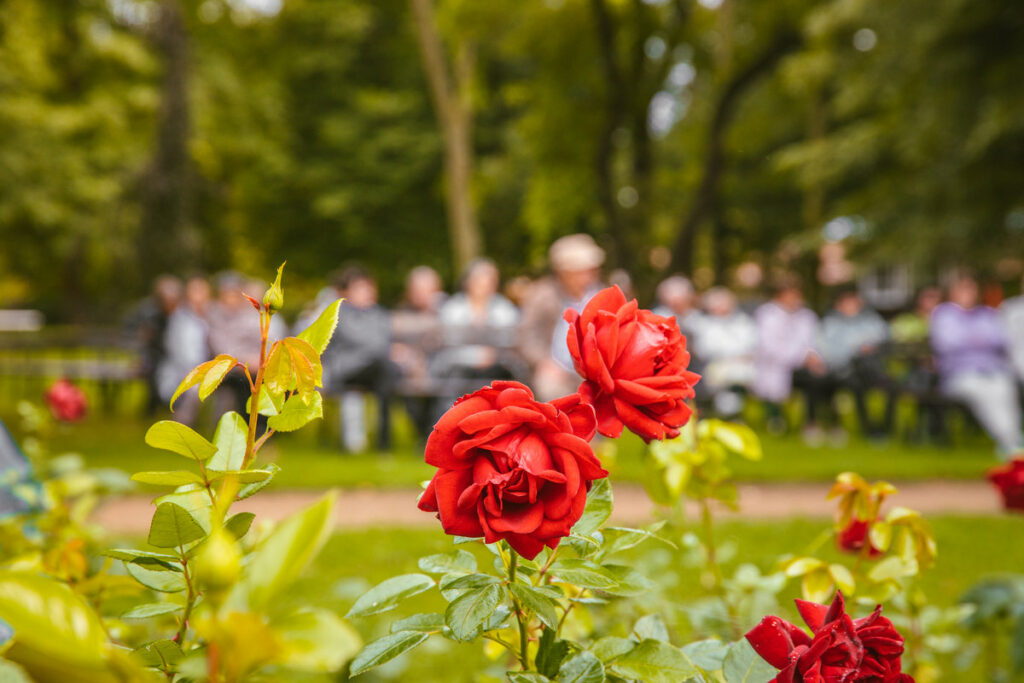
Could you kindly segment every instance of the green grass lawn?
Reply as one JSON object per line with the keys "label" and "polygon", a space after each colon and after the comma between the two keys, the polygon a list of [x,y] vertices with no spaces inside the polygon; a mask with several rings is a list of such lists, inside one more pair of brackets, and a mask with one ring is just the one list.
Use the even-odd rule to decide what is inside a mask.
{"label": "green grass lawn", "polygon": [[[737,478],[747,481],[829,481],[840,471],[855,470],[870,479],[904,480],[926,478],[976,479],[995,463],[990,446],[980,437],[966,434],[954,447],[914,446],[896,440],[880,445],[853,438],[845,447],[807,447],[798,436],[762,436],[765,458],[760,462],[736,461]],[[361,487],[410,487],[431,476],[433,469],[423,464],[422,455],[404,420],[397,420],[396,450],[390,454],[341,454],[330,431],[318,423],[299,433],[275,435],[259,457],[264,461],[277,461],[283,468],[274,486],[281,488]],[[147,447],[142,440],[148,423],[138,419],[92,417],[79,424],[61,425],[52,442],[53,452],[74,451],[83,454],[90,465],[116,467],[131,472],[143,470],[180,469],[180,457]],[[614,443],[614,454],[606,463],[618,480],[637,481],[642,477],[643,442],[629,434]],[[211,437],[212,428],[199,429]]]}
{"label": "green grass lawn", "polygon": [[[299,604],[309,600],[344,613],[363,590],[390,576],[417,571],[415,559],[421,555],[452,550],[452,541],[438,530],[371,529],[367,531],[339,533],[330,540],[307,577],[285,598]],[[938,517],[932,520],[940,552],[936,567],[924,576],[921,586],[934,605],[951,606],[968,586],[987,574],[1024,571],[1024,544],[1006,542],[1024,532],[1024,520],[1013,518]],[[822,531],[822,523],[799,519],[773,523],[731,522],[721,525],[719,535],[723,542],[735,544],[739,551],[726,569],[727,575],[739,562],[751,562],[768,571],[779,555],[801,549]],[[433,639],[423,648],[381,670],[358,678],[367,682],[385,680],[466,683],[474,680],[469,671],[488,665],[478,645],[457,645]],[[381,616],[353,621],[366,639],[385,634],[390,621],[413,613],[444,609],[441,597],[429,593],[411,600],[409,605]],[[682,601],[701,596],[696,571],[679,565],[672,597]],[[797,596],[797,584],[792,581],[783,593],[781,615],[796,621],[791,599]],[[982,680],[966,673],[949,670],[941,681]],[[669,623],[677,642],[686,637],[677,624]],[[477,546],[481,563],[490,555]],[[658,603],[645,608],[659,611]],[[634,604],[644,604],[641,597]]]}

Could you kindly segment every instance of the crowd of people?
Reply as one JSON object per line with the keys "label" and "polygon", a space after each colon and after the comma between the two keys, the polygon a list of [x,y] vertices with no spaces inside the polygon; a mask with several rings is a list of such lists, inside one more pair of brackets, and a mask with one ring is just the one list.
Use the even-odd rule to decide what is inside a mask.
{"label": "crowd of people", "polygon": [[[930,286],[920,290],[913,309],[888,320],[868,305],[855,286],[836,289],[830,309],[821,317],[806,305],[801,281],[791,274],[777,277],[765,299],[751,286],[737,292],[719,285],[698,293],[688,278],[676,274],[659,283],[654,313],[674,317],[688,339],[692,369],[702,375],[696,399],[702,413],[737,419],[751,397],[763,404],[766,430],[780,433],[797,427],[787,423],[786,403],[797,393],[804,401],[801,434],[812,445],[844,442],[847,435],[838,416],[837,397],[851,395],[860,429],[869,440],[893,437],[895,406],[900,396],[914,396],[923,436],[943,440],[947,411],[963,409],[991,436],[1001,454],[1008,455],[1024,447],[1019,392],[1024,380],[1024,296],[1007,300],[997,309],[980,303],[978,283],[968,274],[959,274],[944,291]],[[573,392],[578,384],[566,344],[567,325],[562,314],[568,307],[578,311],[606,284],[601,275],[606,255],[590,236],[578,234],[555,240],[549,251],[549,274],[532,282],[520,277],[503,284],[496,264],[484,258],[467,266],[455,292],[447,295],[437,271],[422,265],[408,273],[403,300],[393,311],[381,306],[373,273],[355,265],[338,272],[296,320],[295,329],[302,330],[334,300],[343,298],[338,329],[324,356],[325,393],[338,400],[342,449],[355,452],[368,448],[366,395],[375,396],[377,448],[391,448],[391,402],[401,400],[420,437],[425,439],[437,417],[460,396],[498,378],[527,381],[542,401]],[[165,402],[190,368],[218,353],[229,353],[252,365],[259,354],[255,315],[243,294],[259,296],[265,284],[225,272],[213,280],[160,277],[142,317],[146,367],[155,398]],[[240,375],[229,377],[217,395],[223,409],[243,409],[249,386]],[[180,419],[194,420],[199,402],[186,394],[179,410]],[[618,272],[607,278],[628,289],[629,278]],[[279,321],[270,336],[279,339],[287,330]],[[868,400],[873,391],[885,400]]]}

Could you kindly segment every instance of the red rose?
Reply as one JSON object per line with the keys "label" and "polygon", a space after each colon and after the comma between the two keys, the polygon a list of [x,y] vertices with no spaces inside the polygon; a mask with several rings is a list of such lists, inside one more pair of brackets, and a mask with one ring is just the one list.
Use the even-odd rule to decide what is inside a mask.
{"label": "red rose", "polygon": [[639,307],[635,300],[627,302],[621,290],[616,286],[603,290],[594,296],[580,313],[570,309],[564,316],[571,326],[566,340],[577,371],[584,379],[578,392],[595,407],[599,432],[613,438],[620,435],[624,426],[648,441],[678,436],[678,429],[690,418],[691,410],[685,401],[695,396],[693,386],[700,376],[686,370],[690,357],[686,349],[686,342],[674,318],[660,316]]}
{"label": "red rose", "polygon": [[781,672],[771,683],[914,683],[912,677],[901,672],[901,658],[904,648],[904,640],[888,619],[881,615],[881,605],[868,617],[852,620],[846,613],[842,593],[838,592],[830,607],[797,599],[797,608],[814,635],[809,636],[798,627],[775,616],[767,616],[745,636],[757,653]]}
{"label": "red rose", "polygon": [[866,555],[870,558],[877,558],[883,554],[881,550],[870,544],[869,535],[871,522],[853,517],[849,522],[846,527],[839,531],[837,538],[837,543],[840,550],[856,555],[862,553],[866,542],[871,546]]}
{"label": "red rose", "polygon": [[43,396],[54,418],[61,421],[70,422],[82,419],[86,413],[86,399],[84,393],[76,386],[66,379],[60,379],[48,388]]}
{"label": "red rose", "polygon": [[1002,466],[994,468],[988,472],[987,478],[999,489],[1002,496],[1004,508],[1008,510],[1024,510],[1024,458],[1017,458]]}
{"label": "red rose", "polygon": [[554,548],[582,515],[591,481],[607,476],[588,443],[595,433],[596,422],[593,409],[576,393],[548,403],[535,401],[529,388],[517,382],[497,382],[460,399],[440,418],[426,444],[425,462],[439,468],[420,499],[419,509],[437,512],[446,534],[484,538],[488,544],[504,539],[522,556],[532,560],[545,545]]}

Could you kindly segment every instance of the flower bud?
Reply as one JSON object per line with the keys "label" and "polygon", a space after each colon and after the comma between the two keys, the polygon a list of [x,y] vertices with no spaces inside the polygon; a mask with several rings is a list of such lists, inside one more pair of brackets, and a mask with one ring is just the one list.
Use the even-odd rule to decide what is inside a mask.
{"label": "flower bud", "polygon": [[262,300],[263,305],[271,311],[275,312],[281,309],[284,304],[283,290],[281,284],[282,271],[285,264],[283,264],[278,268],[276,277],[274,282],[266,291]]}
{"label": "flower bud", "polygon": [[197,556],[195,566],[195,579],[202,589],[213,592],[223,591],[231,587],[239,578],[241,567],[241,553],[234,538],[227,532],[222,529],[218,529],[212,532]]}

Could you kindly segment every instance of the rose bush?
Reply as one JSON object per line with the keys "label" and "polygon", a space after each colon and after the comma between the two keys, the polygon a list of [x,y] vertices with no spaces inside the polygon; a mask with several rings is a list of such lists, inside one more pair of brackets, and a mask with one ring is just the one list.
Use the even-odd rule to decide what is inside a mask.
{"label": "rose bush", "polygon": [[536,401],[529,388],[519,382],[497,382],[462,398],[439,420],[426,444],[425,462],[439,468],[420,499],[420,509],[437,513],[446,534],[483,538],[489,544],[503,539],[522,556],[532,560],[545,545],[554,548],[582,515],[591,481],[608,476],[594,455],[589,442],[596,430],[594,411],[577,393],[548,403]]}
{"label": "rose bush", "polygon": [[82,390],[66,379],[62,378],[58,380],[48,388],[44,395],[45,401],[55,419],[64,422],[72,422],[80,420],[85,417],[87,406],[86,398]]}
{"label": "rose bush", "polygon": [[1000,492],[1005,510],[1024,510],[1024,458],[1017,458],[1006,464],[990,470],[987,477]]}
{"label": "rose bush", "polygon": [[[852,518],[846,525],[837,532],[837,546],[844,552],[855,554],[865,553],[870,559],[879,557],[884,553],[870,542],[869,534],[872,523],[867,520]],[[868,549],[864,550],[867,543]]]}
{"label": "rose bush", "polygon": [[689,420],[692,411],[685,401],[694,397],[694,385],[700,377],[686,369],[690,359],[685,340],[674,318],[661,316],[640,308],[635,300],[628,301],[616,285],[596,294],[580,313],[570,309],[564,313],[570,327],[566,340],[576,369],[584,380],[579,388],[580,395],[595,408],[600,433],[616,439],[626,427],[648,441],[679,436],[679,427]]}
{"label": "rose bush", "polygon": [[810,636],[797,626],[775,616],[767,616],[745,636],[756,652],[781,673],[771,683],[913,683],[913,677],[901,672],[901,658],[904,648],[904,640],[886,617],[882,616],[880,604],[869,616],[854,620],[846,612],[842,593],[838,592],[830,606],[800,600],[796,601],[798,610],[812,632]]}

